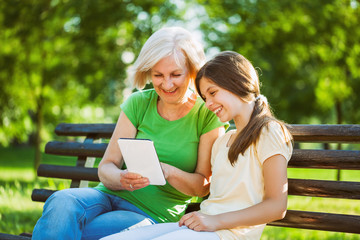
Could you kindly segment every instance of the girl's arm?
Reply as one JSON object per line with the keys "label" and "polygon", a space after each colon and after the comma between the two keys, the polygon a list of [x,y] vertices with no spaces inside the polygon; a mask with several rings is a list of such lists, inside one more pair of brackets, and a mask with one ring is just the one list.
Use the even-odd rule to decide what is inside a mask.
{"label": "girl's arm", "polygon": [[[123,163],[123,158],[117,143],[117,139],[121,137],[124,138],[135,138],[137,130],[125,114],[121,112],[112,136],[102,159],[99,165],[98,169],[98,173],[100,181],[109,189],[114,190],[127,190],[132,191],[149,185],[149,180],[140,176],[140,175],[134,173],[130,173],[125,170],[121,170]],[[132,189],[130,186],[131,183]]]}
{"label": "girl's arm", "polygon": [[287,162],[283,155],[275,155],[265,160],[263,167],[263,171],[265,190],[264,200],[257,204],[248,208],[236,211],[215,215],[208,215],[197,212],[190,213],[183,216],[179,223],[180,226],[185,225],[190,228],[197,231],[214,231],[222,229],[229,229],[241,226],[245,227],[250,226],[267,223],[283,218],[285,216],[287,207],[287,192],[288,188],[287,179]]}
{"label": "girl's arm", "polygon": [[211,165],[210,161],[211,155],[211,149],[214,142],[217,138],[225,133],[224,127],[220,127],[201,135],[199,143],[198,152],[198,159],[196,168],[194,173],[189,173],[167,164],[161,163],[164,174],[166,179],[174,188],[183,193],[190,196],[198,196],[202,197],[207,195],[209,192],[209,182],[211,174]]}

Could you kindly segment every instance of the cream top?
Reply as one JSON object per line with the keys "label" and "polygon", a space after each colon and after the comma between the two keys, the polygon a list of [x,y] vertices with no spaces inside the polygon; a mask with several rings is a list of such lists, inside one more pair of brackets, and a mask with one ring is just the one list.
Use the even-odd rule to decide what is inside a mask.
{"label": "cream top", "polygon": [[[286,143],[285,137],[280,125],[275,122],[271,122],[268,128],[264,127],[261,132],[257,145],[252,145],[245,151],[244,155],[239,154],[238,160],[233,167],[228,160],[228,154],[229,148],[227,144],[231,136],[236,130],[229,131],[224,135],[216,140],[213,146],[211,159],[212,169],[212,175],[209,198],[202,202],[200,208],[202,213],[212,215],[244,209],[263,201],[264,193],[263,164],[269,157],[279,154],[284,156],[287,161],[289,161],[292,153],[292,145]],[[223,239],[260,239],[265,224],[249,227],[239,227],[231,229],[221,230],[215,232]]]}

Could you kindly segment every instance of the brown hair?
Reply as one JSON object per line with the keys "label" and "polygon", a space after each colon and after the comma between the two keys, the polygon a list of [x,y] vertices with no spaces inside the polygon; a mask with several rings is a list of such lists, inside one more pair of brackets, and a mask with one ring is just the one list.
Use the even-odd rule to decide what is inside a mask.
{"label": "brown hair", "polygon": [[275,121],[280,124],[280,125],[288,142],[292,139],[291,135],[283,122],[276,119],[273,115],[266,98],[262,95],[260,95],[260,87],[257,73],[253,66],[245,57],[238,53],[230,51],[226,51],[218,54],[211,60],[206,63],[199,71],[195,80],[196,89],[201,96],[199,87],[200,81],[204,77],[214,82],[218,86],[227,90],[238,96],[246,102],[255,101],[254,108],[250,120],[243,130],[239,133],[229,149],[228,158],[232,165],[236,163],[239,153],[243,154],[249,146],[256,143],[263,127],[267,127],[271,121]]}

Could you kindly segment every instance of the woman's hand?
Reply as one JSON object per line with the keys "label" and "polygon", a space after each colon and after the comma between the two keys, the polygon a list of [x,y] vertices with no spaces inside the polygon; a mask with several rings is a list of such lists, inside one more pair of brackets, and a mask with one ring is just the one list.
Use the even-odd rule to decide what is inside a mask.
{"label": "woman's hand", "polygon": [[193,230],[198,231],[205,231],[212,232],[218,230],[218,221],[217,217],[212,215],[208,215],[198,212],[192,212],[187,214],[186,214],[181,218],[179,222],[179,226],[183,226],[184,225]]}
{"label": "woman's hand", "polygon": [[132,191],[140,189],[145,187],[149,185],[150,183],[148,178],[143,177],[140,175],[136,173],[128,172],[127,170],[123,170],[120,174],[121,175],[120,180],[121,186],[122,186],[124,190]]}

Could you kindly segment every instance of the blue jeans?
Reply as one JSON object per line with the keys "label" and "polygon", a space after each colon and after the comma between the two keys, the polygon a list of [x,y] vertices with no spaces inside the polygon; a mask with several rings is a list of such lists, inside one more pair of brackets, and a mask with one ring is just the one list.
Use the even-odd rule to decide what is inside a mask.
{"label": "blue jeans", "polygon": [[142,225],[149,225],[157,223],[147,214],[132,204],[121,198],[113,195],[107,194],[92,188],[74,188],[59,191],[50,196],[45,203],[42,217],[38,221],[34,228],[33,235],[33,240],[48,239],[61,239],[63,240],[67,239],[71,240],[78,239],[98,239],[105,236],[119,232],[141,222]]}

